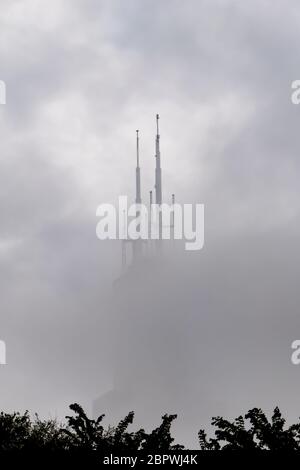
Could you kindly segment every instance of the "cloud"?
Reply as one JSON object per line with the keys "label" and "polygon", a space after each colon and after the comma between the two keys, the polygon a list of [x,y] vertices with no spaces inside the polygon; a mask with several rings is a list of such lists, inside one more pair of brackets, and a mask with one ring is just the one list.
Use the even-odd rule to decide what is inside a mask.
{"label": "cloud", "polygon": [[[240,408],[251,402],[250,392],[265,404],[268,397],[276,398],[293,413],[297,413],[295,398],[289,390],[298,386],[297,370],[288,368],[289,344],[297,337],[297,291],[299,218],[298,177],[299,171],[298,108],[290,102],[290,83],[298,78],[297,45],[300,16],[297,2],[254,1],[250,2],[190,1],[183,5],[180,1],[103,0],[54,1],[50,12],[38,0],[4,1],[0,16],[1,25],[0,42],[1,78],[7,83],[7,105],[0,109],[2,136],[0,142],[0,263],[2,318],[0,334],[7,343],[8,366],[0,371],[3,382],[2,408],[23,408],[62,415],[69,400],[81,401],[88,407],[93,399],[111,386],[112,368],[110,317],[112,282],[119,274],[120,248],[117,243],[102,244],[95,238],[96,210],[99,203],[115,201],[120,194],[134,195],[135,129],[140,128],[143,200],[148,200],[148,192],[153,186],[155,114],[160,112],[164,197],[166,201],[174,191],[178,202],[203,202],[206,207],[206,247],[187,263],[178,255],[172,292],[178,288],[173,298],[189,305],[185,323],[179,306],[173,314],[184,332],[182,347],[189,343],[183,362],[191,371],[199,354],[196,336],[190,334],[191,323],[195,332],[203,331],[203,318],[213,318],[206,325],[210,341],[203,355],[214,349],[214,335],[222,344],[224,367],[245,374],[237,353],[245,348],[243,358],[252,372],[248,392],[232,372]],[[230,387],[224,401],[219,393],[225,382],[220,368],[216,367],[207,376],[206,394],[214,390],[216,402],[221,401],[220,412],[230,410]],[[267,374],[275,354],[279,365],[274,378]],[[255,387],[266,376],[265,388],[255,395]],[[265,337],[271,353],[262,361]],[[256,338],[257,350],[248,342],[247,335]],[[271,330],[275,332],[277,349],[273,350]],[[145,318],[149,310],[141,308],[140,317]],[[214,406],[207,404],[208,413],[215,414]],[[223,344],[219,323],[225,331]],[[180,343],[179,330],[174,333]]]}

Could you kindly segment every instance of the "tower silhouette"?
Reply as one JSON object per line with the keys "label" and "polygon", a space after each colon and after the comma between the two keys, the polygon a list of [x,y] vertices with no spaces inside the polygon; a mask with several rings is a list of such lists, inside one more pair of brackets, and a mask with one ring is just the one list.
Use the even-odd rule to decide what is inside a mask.
{"label": "tower silhouette", "polygon": [[[172,308],[169,301],[172,297],[171,292],[161,280],[169,277],[163,274],[162,247],[162,217],[159,212],[158,223],[158,239],[153,242],[140,239],[134,240],[122,240],[122,271],[120,277],[114,282],[111,306],[111,318],[113,369],[113,386],[111,391],[97,399],[94,404],[95,415],[106,410],[119,417],[131,408],[143,412],[143,408],[153,409],[158,406],[158,414],[165,411],[169,402],[168,391],[171,386],[175,391],[174,380],[174,363],[172,366],[172,358],[179,342],[173,343]],[[163,201],[162,196],[162,180],[161,157],[159,125],[159,114],[156,118],[155,156],[155,180],[154,184],[155,204],[160,207]],[[136,130],[136,157],[135,202],[137,206],[137,217],[139,214],[138,205],[142,203],[140,154],[140,139],[139,130]],[[153,193],[151,189],[150,194],[150,210],[153,203]],[[129,249],[133,253],[129,264],[127,253]],[[174,194],[171,200],[174,204]],[[180,367],[177,360],[177,368]]]}

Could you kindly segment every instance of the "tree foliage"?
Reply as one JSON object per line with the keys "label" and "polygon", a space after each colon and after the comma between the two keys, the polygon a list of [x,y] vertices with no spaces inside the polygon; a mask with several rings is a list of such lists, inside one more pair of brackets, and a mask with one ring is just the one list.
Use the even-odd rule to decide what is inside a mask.
{"label": "tree foliage", "polygon": [[[262,410],[258,408],[254,408],[247,413],[244,418],[241,416],[231,422],[221,417],[216,417],[212,419],[212,425],[216,427],[214,438],[208,439],[205,430],[200,430],[198,434],[200,447],[203,450],[300,450],[300,423],[285,428],[285,421],[278,407],[276,407],[270,421]],[[247,420],[247,427],[244,421]]]}
{"label": "tree foliage", "polygon": [[[171,426],[177,415],[164,415],[159,426],[148,433],[143,429],[132,431],[128,430],[134,419],[134,412],[131,412],[114,427],[110,426],[104,427],[103,422],[105,415],[101,415],[96,419],[89,418],[79,404],[75,403],[69,406],[73,414],[67,417],[64,426],[55,420],[41,420],[36,414],[32,419],[28,411],[23,414],[16,412],[11,414],[0,412],[0,451],[13,450],[31,450],[38,449],[67,451],[71,450],[90,451],[98,453],[108,453],[114,451],[129,453],[140,451],[152,453],[181,450],[185,447],[174,443],[174,439],[171,435]],[[208,438],[206,433],[203,429],[198,432],[200,450],[300,450],[300,422],[288,427],[277,406],[269,420],[266,415],[260,408],[253,408],[246,414],[230,421],[219,416],[212,419],[212,424],[215,428],[214,437]]]}
{"label": "tree foliage", "polygon": [[80,405],[76,404],[70,405],[71,410],[75,412],[75,416],[67,416],[68,426],[63,432],[70,438],[70,447],[105,452],[115,449],[119,451],[135,451],[140,450],[144,451],[157,450],[176,450],[184,447],[172,444],[174,440],[171,436],[170,430],[172,422],[178,416],[174,415],[164,415],[160,426],[148,434],[143,429],[133,432],[128,431],[129,425],[133,423],[134,415],[133,410],[123,419],[119,423],[116,427],[103,428],[102,421],[105,415],[101,415],[97,420],[89,419]]}
{"label": "tree foliage", "polygon": [[105,415],[101,415],[96,419],[90,419],[79,404],[75,403],[69,406],[74,414],[66,417],[67,421],[66,425],[62,426],[55,420],[42,420],[36,415],[32,420],[27,410],[24,414],[17,413],[9,414],[1,412],[0,417],[0,451],[17,449],[28,450],[36,449],[59,450],[73,450],[105,452],[115,450],[127,452],[133,451],[168,450],[176,450],[184,447],[172,444],[174,440],[171,436],[170,426],[177,415],[164,415],[160,426],[148,434],[144,429],[129,433],[128,428],[133,422],[135,412],[131,412],[114,427],[109,426],[105,429],[102,423]]}

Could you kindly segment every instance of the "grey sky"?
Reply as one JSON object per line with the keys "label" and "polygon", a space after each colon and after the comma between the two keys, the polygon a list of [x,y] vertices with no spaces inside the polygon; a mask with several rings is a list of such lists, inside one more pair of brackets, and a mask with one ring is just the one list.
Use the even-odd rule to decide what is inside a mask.
{"label": "grey sky", "polygon": [[[90,409],[92,400],[111,387],[110,337],[105,333],[108,323],[110,288],[119,271],[120,247],[116,242],[103,243],[95,238],[96,208],[100,203],[116,201],[119,194],[134,195],[135,129],[140,128],[141,143],[142,186],[144,199],[153,185],[155,114],[160,112],[164,197],[166,201],[174,191],[178,202],[200,202],[206,205],[206,248],[186,262],[178,260],[178,271],[185,268],[185,293],[190,312],[212,312],[218,339],[218,317],[227,315],[229,331],[222,345],[224,356],[241,375],[245,374],[244,362],[232,359],[245,347],[252,384],[237,391],[236,412],[240,413],[253,400],[257,406],[279,404],[292,416],[300,414],[296,407],[300,370],[290,365],[290,343],[299,337],[298,300],[300,206],[299,202],[300,146],[298,135],[300,108],[290,103],[291,81],[300,78],[299,53],[300,8],[298,1],[168,0],[52,0],[48,7],[42,0],[2,0],[0,16],[0,78],[7,84],[7,105],[0,107],[1,132],[0,147],[0,237],[1,319],[0,338],[6,340],[8,365],[0,370],[1,408],[7,410],[28,408],[46,415],[64,415],[68,404],[75,399]],[[257,384],[273,368],[262,391]],[[189,349],[196,365],[199,353],[196,346]],[[216,367],[215,388],[224,386]],[[202,315],[193,320],[200,331],[203,326]],[[233,408],[225,403],[224,412],[233,412]],[[240,323],[241,332],[229,327]],[[251,324],[256,332],[250,342]]]}

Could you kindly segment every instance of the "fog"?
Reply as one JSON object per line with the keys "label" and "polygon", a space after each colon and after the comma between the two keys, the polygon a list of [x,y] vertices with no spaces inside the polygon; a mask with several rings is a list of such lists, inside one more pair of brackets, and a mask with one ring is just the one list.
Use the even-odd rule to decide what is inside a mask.
{"label": "fog", "polygon": [[[91,415],[98,399],[108,424],[132,409],[143,426],[158,424],[162,412],[178,412],[175,436],[196,447],[196,431],[217,414],[234,417],[257,405],[269,411],[278,404],[291,420],[300,416],[297,394],[300,383],[300,368],[291,364],[291,344],[300,334],[298,309],[299,245],[299,107],[291,103],[291,81],[299,79],[298,54],[300,11],[298,2],[191,0],[184,3],[177,1],[53,0],[47,12],[41,0],[3,0],[0,15],[0,77],[7,87],[7,104],[0,106],[2,136],[0,140],[0,240],[1,316],[0,339],[7,343],[7,365],[0,366],[1,410],[35,410],[42,415],[63,418],[71,402],[80,402]],[[140,129],[140,154],[143,199],[146,203],[154,182],[155,114],[160,113],[161,155],[163,178],[163,198],[167,203],[174,192],[178,203],[203,203],[205,207],[205,242],[203,250],[188,253],[181,244],[174,250],[121,276],[121,245],[119,241],[100,241],[96,236],[96,209],[100,203],[116,203],[120,194],[134,199],[135,169],[135,129]],[[121,395],[111,399],[111,389]]]}

